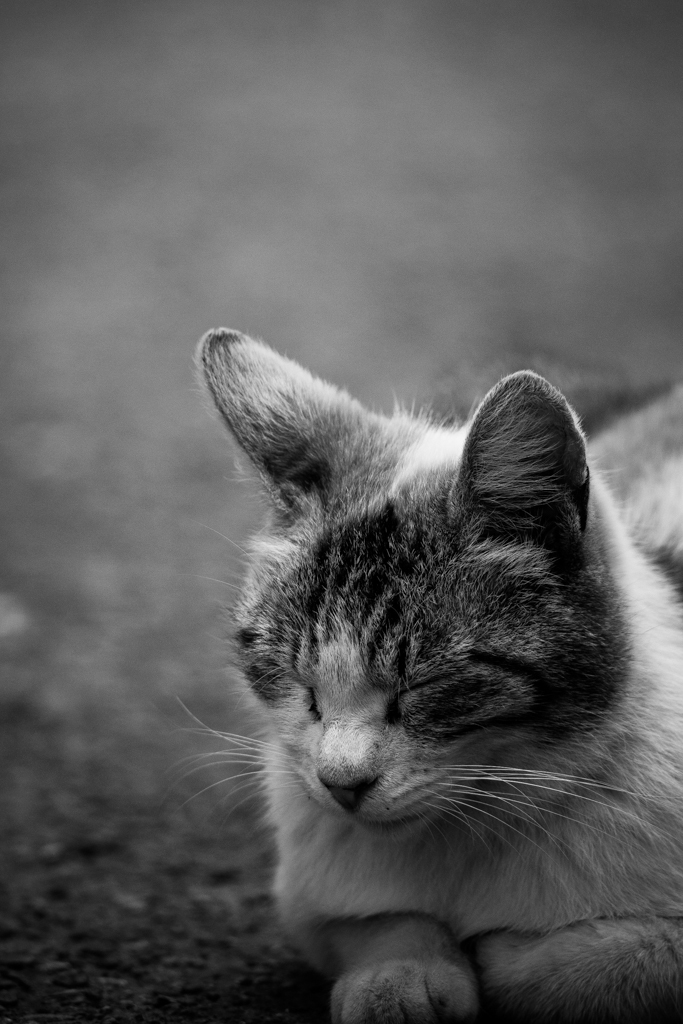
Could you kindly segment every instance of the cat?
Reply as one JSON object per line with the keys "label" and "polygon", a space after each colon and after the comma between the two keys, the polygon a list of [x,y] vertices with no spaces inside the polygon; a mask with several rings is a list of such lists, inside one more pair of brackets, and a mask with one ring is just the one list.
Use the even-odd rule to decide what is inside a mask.
{"label": "cat", "polygon": [[197,356],[210,394],[234,438],[260,475],[269,498],[268,522],[251,544],[249,569],[235,613],[237,655],[264,728],[266,800],[279,854],[274,890],[285,927],[311,964],[334,980],[330,1006],[334,1024],[495,1021],[637,1024],[683,1020],[683,614],[673,580],[683,578],[683,389],[599,437],[589,453],[578,418],[559,391],[537,374],[524,370],[501,379],[462,426],[445,428],[422,414],[379,415],[257,340],[219,328],[203,336]]}

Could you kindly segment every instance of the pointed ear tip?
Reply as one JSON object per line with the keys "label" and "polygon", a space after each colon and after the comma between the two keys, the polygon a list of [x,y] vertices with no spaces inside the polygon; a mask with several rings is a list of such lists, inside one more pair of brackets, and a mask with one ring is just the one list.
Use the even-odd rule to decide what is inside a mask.
{"label": "pointed ear tip", "polygon": [[196,348],[196,363],[201,368],[206,368],[214,361],[219,352],[225,353],[227,349],[236,343],[246,341],[246,337],[237,331],[221,327],[208,330],[200,339]]}
{"label": "pointed ear tip", "polygon": [[502,378],[498,386],[507,388],[540,390],[548,392],[555,392],[559,390],[544,377],[535,371],[528,369],[522,369],[514,372]]}
{"label": "pointed ear tip", "polygon": [[527,369],[515,372],[502,378],[494,390],[525,392],[540,395],[568,409],[576,421],[576,425],[580,427],[577,414],[566,397],[560,389],[535,371]]}
{"label": "pointed ear tip", "polygon": [[[524,433],[547,437],[547,429],[561,430],[572,458],[583,465],[586,457],[586,440],[579,417],[562,392],[545,378],[532,370],[522,370],[503,377],[487,394],[474,415],[473,429],[482,428],[486,431],[500,432],[500,415],[510,425],[516,423],[521,427],[525,423]],[[495,418],[490,420],[491,413]]]}

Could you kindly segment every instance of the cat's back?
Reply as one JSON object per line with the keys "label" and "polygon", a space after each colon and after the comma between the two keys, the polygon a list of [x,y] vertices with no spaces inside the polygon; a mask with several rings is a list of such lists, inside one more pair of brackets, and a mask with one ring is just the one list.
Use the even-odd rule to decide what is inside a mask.
{"label": "cat's back", "polygon": [[679,384],[666,396],[622,418],[598,435],[590,444],[593,465],[601,472],[619,503],[623,518],[629,531],[638,544],[658,561],[683,595],[683,384]]}

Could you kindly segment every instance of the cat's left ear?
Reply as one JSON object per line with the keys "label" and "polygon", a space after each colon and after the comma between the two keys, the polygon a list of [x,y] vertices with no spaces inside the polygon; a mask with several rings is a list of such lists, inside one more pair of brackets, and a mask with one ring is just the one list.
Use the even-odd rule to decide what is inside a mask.
{"label": "cat's left ear", "polygon": [[542,377],[530,371],[521,371],[505,378],[488,393],[476,412],[465,444],[459,479],[459,490],[466,503],[480,514],[483,526],[499,534],[520,535],[554,544],[559,537],[569,535],[578,536],[587,526],[589,494],[589,475],[584,437],[577,417],[561,393]]}
{"label": "cat's left ear", "polygon": [[360,421],[369,416],[358,403],[344,392],[317,378],[295,362],[281,355],[266,345],[237,332],[220,328],[207,332],[199,342],[197,360],[215,404],[238,444],[260,472],[271,492],[289,508],[295,510],[302,496],[313,493],[323,498],[342,471],[343,454]]}

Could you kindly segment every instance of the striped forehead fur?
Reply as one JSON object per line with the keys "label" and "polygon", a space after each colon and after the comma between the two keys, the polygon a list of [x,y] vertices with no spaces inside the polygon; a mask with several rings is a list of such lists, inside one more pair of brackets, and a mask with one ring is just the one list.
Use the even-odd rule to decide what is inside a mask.
{"label": "striped forehead fur", "polygon": [[[388,419],[364,411],[356,402],[265,347],[225,331],[210,335],[201,356],[221,410],[238,440],[270,478],[276,500],[286,506],[284,520],[271,519],[272,530],[253,544],[254,562],[239,615],[245,655],[248,647],[254,676],[287,671],[311,638],[319,650],[348,624],[363,647],[367,665],[382,664],[384,673],[399,682],[412,667],[419,674],[448,664],[454,634],[462,638],[496,628],[500,650],[518,630],[538,629],[545,611],[538,602],[568,568],[555,565],[550,551],[557,539],[547,523],[557,515],[554,495],[581,481],[583,442],[563,397],[538,376],[524,373],[505,378],[482,402],[470,423],[452,430],[400,411]],[[588,611],[579,608],[570,588],[558,619],[546,621],[558,644],[565,643],[568,620],[594,617],[595,655],[602,664],[601,643],[611,650],[605,631],[618,628],[601,589],[585,575],[577,592]],[[528,518],[501,513],[500,501],[512,512],[532,499],[536,499]],[[575,687],[582,704],[589,698],[588,683]],[[585,633],[585,658],[592,642]],[[508,605],[515,588],[520,600]],[[619,670],[617,657],[608,678]]]}

